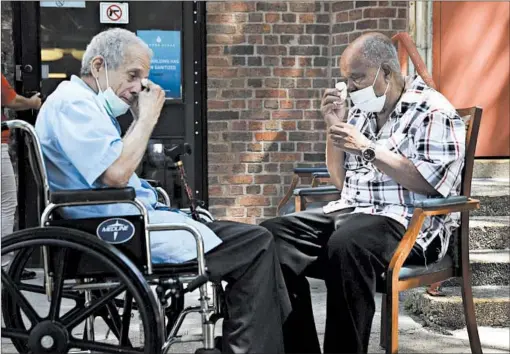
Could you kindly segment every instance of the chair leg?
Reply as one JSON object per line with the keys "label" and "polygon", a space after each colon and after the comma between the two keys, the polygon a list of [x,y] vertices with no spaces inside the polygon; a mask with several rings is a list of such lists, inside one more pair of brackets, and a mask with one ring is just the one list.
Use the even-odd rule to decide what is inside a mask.
{"label": "chair leg", "polygon": [[399,306],[398,291],[394,291],[391,293],[386,295],[386,311],[390,310],[389,316],[387,316],[386,329],[386,343],[385,354],[394,354],[398,353],[398,326]]}
{"label": "chair leg", "polygon": [[474,305],[472,289],[471,284],[471,278],[469,275],[461,277],[461,286],[463,302],[464,311],[467,329],[470,343],[471,351],[474,354],[482,354],[482,350],[476,320],[475,309]]}
{"label": "chair leg", "polygon": [[380,335],[380,347],[383,349],[387,348],[386,347],[386,334],[387,336],[386,329],[386,325],[388,320],[387,316],[386,303],[387,299],[386,298],[387,294],[383,294],[382,296],[381,307],[381,314]]}

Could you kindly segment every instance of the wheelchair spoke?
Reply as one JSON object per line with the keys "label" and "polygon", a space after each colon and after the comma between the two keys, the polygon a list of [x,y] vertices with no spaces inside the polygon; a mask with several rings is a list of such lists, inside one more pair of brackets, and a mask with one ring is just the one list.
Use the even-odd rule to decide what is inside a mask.
{"label": "wheelchair spoke", "polygon": [[7,328],[3,327],[1,329],[1,337],[4,338],[15,339],[28,340],[29,336],[29,333],[25,331],[11,328]]}
{"label": "wheelchair spoke", "polygon": [[9,275],[2,269],[1,273],[2,277],[1,281],[5,288],[9,292],[13,299],[20,307],[28,318],[32,325],[35,325],[40,322],[41,319],[22,293],[20,291]]}
{"label": "wheelchair spoke", "polygon": [[121,335],[120,340],[120,345],[127,345],[131,346],[129,339],[129,329],[131,317],[133,297],[132,297],[131,293],[127,292],[126,291],[124,307],[122,317]]}
{"label": "wheelchair spoke", "polygon": [[95,311],[109,302],[115,297],[125,290],[125,285],[120,285],[102,298],[94,300],[90,305],[90,306],[83,309],[73,318],[66,316],[66,322],[62,318],[62,323],[68,330],[72,329],[82,322]]}
{"label": "wheelchair spoke", "polygon": [[57,320],[59,317],[60,310],[63,292],[65,266],[67,262],[68,250],[67,248],[63,248],[58,251],[57,259],[59,259],[58,265],[53,277],[54,285],[54,289],[51,297],[51,301],[49,313],[48,318],[53,321]]}
{"label": "wheelchair spoke", "polygon": [[99,352],[104,353],[114,353],[131,354],[144,353],[144,349],[135,349],[121,346],[117,346],[109,344],[99,343],[82,340],[72,338],[70,341],[69,346],[72,348],[77,348],[83,350],[90,350]]}

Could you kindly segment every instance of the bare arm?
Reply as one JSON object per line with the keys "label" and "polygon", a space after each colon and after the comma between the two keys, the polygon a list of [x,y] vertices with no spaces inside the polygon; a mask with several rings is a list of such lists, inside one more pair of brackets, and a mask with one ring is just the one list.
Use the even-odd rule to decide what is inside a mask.
{"label": "bare arm", "polygon": [[149,89],[141,92],[139,96],[139,117],[135,120],[122,140],[123,142],[123,148],[121,154],[117,160],[105,171],[101,177],[102,182],[111,187],[120,188],[124,187],[128,184],[129,180],[139,165],[144,155],[153,130],[158,120],[164,102],[165,94],[158,85],[150,84]]}
{"label": "bare arm", "polygon": [[15,99],[5,105],[5,107],[18,111],[32,109],[39,109],[41,104],[41,100],[39,97],[39,93],[29,98],[27,98],[18,94],[16,95]]}
{"label": "bare arm", "polygon": [[328,133],[326,149],[326,164],[333,184],[340,190],[342,190],[345,177],[344,160],[345,155],[343,151],[338,148],[334,146],[333,141]]}

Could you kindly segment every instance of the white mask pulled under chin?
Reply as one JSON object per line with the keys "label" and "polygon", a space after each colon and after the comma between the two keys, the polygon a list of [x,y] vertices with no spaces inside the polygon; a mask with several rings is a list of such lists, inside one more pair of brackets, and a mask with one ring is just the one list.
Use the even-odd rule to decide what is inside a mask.
{"label": "white mask pulled under chin", "polygon": [[374,90],[374,85],[380,71],[381,67],[379,67],[376,76],[372,85],[360,90],[355,91],[350,93],[350,97],[355,107],[356,107],[363,111],[368,112],[377,113],[381,112],[384,107],[386,100],[386,94],[388,90],[389,86],[389,81],[385,91],[382,96],[377,97]]}

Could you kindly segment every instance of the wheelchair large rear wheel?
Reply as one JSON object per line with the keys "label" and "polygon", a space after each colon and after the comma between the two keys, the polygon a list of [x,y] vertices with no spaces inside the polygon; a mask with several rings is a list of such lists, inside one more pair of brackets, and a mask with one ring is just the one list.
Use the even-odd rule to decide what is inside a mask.
{"label": "wheelchair large rear wheel", "polygon": [[[26,229],[16,232],[2,239],[2,256],[12,252],[16,253],[8,271],[2,270],[2,311],[4,324],[1,329],[2,338],[10,338],[19,353],[50,353],[54,354],[67,353],[77,350],[99,353],[133,353],[156,354],[161,352],[163,339],[162,320],[155,297],[143,276],[130,260],[114,247],[89,234],[76,230],[56,227]],[[41,251],[43,246],[50,252],[52,264],[51,273],[53,287],[51,299],[47,298],[43,272],[39,272],[36,280],[24,281],[21,276],[31,257]],[[107,271],[109,278],[70,279],[68,275],[72,259],[77,254],[85,255]],[[96,317],[104,320],[103,329],[93,323]],[[143,328],[141,338],[136,330],[133,338],[133,328]],[[121,298],[124,300],[122,309],[116,305]],[[112,333],[111,340],[103,335],[108,331]],[[139,324],[131,324],[132,318],[139,319]]]}

